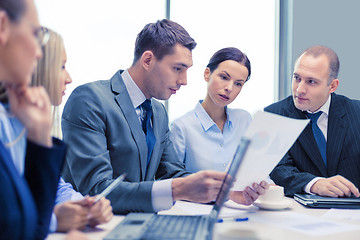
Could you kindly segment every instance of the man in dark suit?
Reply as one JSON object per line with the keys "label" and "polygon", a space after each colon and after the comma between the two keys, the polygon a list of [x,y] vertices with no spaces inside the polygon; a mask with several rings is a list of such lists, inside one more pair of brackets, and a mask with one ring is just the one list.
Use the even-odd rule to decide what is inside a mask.
{"label": "man in dark suit", "polygon": [[[154,23],[147,24],[139,34],[136,40],[133,65],[128,69],[118,71],[110,80],[93,82],[81,86],[74,90],[67,102],[62,117],[62,124],[64,140],[68,145],[67,162],[63,174],[66,181],[71,183],[82,193],[91,195],[98,194],[110,184],[122,173],[127,173],[126,180],[117,187],[108,197],[115,213],[142,212],[153,212],[170,208],[175,200],[187,200],[199,202],[209,202],[215,199],[226,173],[211,171],[204,171],[190,175],[176,156],[173,145],[169,138],[168,116],[164,106],[153,98],[165,100],[187,83],[187,69],[192,66],[192,49],[197,45],[183,27],[176,23],[165,19]],[[234,195],[234,200],[241,203],[250,204],[267,189],[267,184],[263,182]],[[153,114],[148,119],[148,113]]]}
{"label": "man in dark suit", "polygon": [[[287,195],[291,196],[297,193],[311,193],[323,196],[340,197],[354,195],[359,197],[360,177],[360,102],[334,93],[339,83],[337,78],[339,69],[339,61],[335,51],[323,46],[313,46],[306,50],[295,62],[292,84],[292,95],[283,100],[266,107],[266,111],[293,118],[301,119],[310,118],[312,122],[308,125],[288,152],[272,172],[270,176],[276,184],[283,186]],[[318,118],[313,121],[312,116]]]}

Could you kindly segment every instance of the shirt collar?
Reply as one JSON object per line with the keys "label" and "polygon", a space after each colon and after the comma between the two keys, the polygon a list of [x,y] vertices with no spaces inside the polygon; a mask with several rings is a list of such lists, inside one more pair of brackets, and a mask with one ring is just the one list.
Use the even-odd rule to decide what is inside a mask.
{"label": "shirt collar", "polygon": [[130,75],[127,69],[121,73],[121,76],[123,80],[125,85],[128,92],[134,108],[136,108],[140,106],[146,99],[145,95],[144,95],[140,89],[136,84]]}
{"label": "shirt collar", "polygon": [[227,107],[228,106],[225,106],[225,110],[227,118],[227,119],[225,124],[228,124],[229,127],[232,127],[232,119],[230,113],[229,115],[229,111]]}
{"label": "shirt collar", "polygon": [[[194,111],[198,118],[205,131],[209,130],[212,126],[216,125],[215,123],[208,114],[202,106],[201,104],[203,101],[204,100],[200,100],[197,104]],[[233,125],[232,124],[230,116],[229,116],[227,107],[225,107],[225,109],[227,117],[225,124],[229,125],[229,127]]]}

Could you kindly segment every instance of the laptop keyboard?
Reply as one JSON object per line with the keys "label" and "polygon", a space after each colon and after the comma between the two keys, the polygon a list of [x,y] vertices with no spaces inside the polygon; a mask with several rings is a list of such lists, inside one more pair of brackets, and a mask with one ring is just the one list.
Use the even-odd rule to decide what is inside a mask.
{"label": "laptop keyboard", "polygon": [[161,215],[156,215],[148,222],[147,229],[142,236],[141,239],[152,240],[159,240],[170,239],[183,240],[194,239],[197,228],[201,221],[205,221],[205,218],[202,216],[183,216]]}

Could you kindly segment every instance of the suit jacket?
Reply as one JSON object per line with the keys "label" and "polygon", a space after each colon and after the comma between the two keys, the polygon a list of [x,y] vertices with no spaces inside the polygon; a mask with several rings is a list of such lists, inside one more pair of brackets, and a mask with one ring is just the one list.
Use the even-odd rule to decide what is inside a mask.
{"label": "suit jacket", "polygon": [[[306,185],[315,177],[330,177],[336,175],[341,175],[349,180],[359,188],[360,186],[360,101],[356,100],[352,100],[343,96],[332,93],[328,119],[327,140],[326,152],[327,156],[327,168],[323,161],[312,131],[310,124],[306,127],[297,140],[284,157],[274,169],[270,175],[276,184],[284,186],[286,195],[291,196],[297,193],[303,193]],[[290,96],[279,102],[273,104],[265,108],[266,111],[297,119],[302,119],[306,118],[305,113],[297,109],[294,104],[292,96]]]}
{"label": "suit jacket", "polygon": [[169,136],[168,117],[164,106],[159,102],[152,99],[153,116],[152,121],[156,141],[147,170],[147,151],[146,138],[124,83],[120,75],[122,71],[118,71],[110,80],[97,81],[80,86],[73,91],[65,106],[62,117],[62,127],[64,139],[68,146],[67,161],[62,175],[66,181],[72,183],[77,190],[84,194],[97,195],[110,184],[118,176],[123,173],[127,173],[126,180],[108,195],[108,199],[112,202],[112,206],[115,213],[141,212],[153,212],[151,193],[153,181],[175,177],[184,176],[188,174],[180,160],[176,156],[174,148]]}
{"label": "suit jacket", "polygon": [[20,176],[14,165],[8,150],[0,141],[0,187],[1,191],[0,198],[0,224],[1,228],[0,233],[0,239],[45,239],[49,228],[49,224],[55,200],[58,181],[63,161],[65,157],[65,147],[62,143],[57,141],[53,148],[47,148],[39,146],[28,141],[25,163],[25,170],[24,177]]}

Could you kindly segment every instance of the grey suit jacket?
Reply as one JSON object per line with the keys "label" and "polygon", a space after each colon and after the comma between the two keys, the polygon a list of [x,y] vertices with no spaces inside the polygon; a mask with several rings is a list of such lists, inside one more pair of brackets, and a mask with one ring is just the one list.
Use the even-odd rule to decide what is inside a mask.
{"label": "grey suit jacket", "polygon": [[[333,93],[330,105],[328,120],[327,145],[327,165],[326,167],[322,159],[311,129],[311,125],[308,125],[286,155],[274,169],[270,175],[276,184],[284,186],[286,195],[291,196],[297,193],[304,192],[304,188],[314,177],[330,177],[336,175],[341,175],[349,180],[359,188],[360,186],[360,101],[356,100],[352,100],[343,96]],[[305,114],[296,108],[291,95],[285,99],[279,102],[273,104],[265,108],[266,111],[297,119],[302,119],[306,118]]]}
{"label": "grey suit jacket", "polygon": [[123,173],[128,173],[125,181],[108,195],[115,213],[142,212],[153,212],[151,193],[153,181],[187,175],[184,165],[178,159],[169,136],[168,119],[167,112],[161,103],[152,99],[153,116],[152,121],[156,141],[150,162],[146,171],[147,155],[146,138],[121,76],[122,71],[118,71],[110,80],[97,81],[80,86],[73,91],[65,106],[62,117],[62,127],[64,140],[68,145],[67,160],[63,172],[64,179],[73,184],[75,188],[83,194],[93,195],[98,194],[110,184],[118,176]]}

